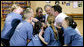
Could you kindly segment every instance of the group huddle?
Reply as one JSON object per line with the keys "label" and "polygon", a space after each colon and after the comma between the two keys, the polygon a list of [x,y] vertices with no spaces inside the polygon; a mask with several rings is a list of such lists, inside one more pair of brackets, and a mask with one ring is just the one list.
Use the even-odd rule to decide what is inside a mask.
{"label": "group huddle", "polygon": [[[36,14],[34,18],[34,13],[33,9],[29,7],[24,10],[24,9],[19,6],[15,4],[12,6],[13,11],[7,15],[6,19],[5,20],[4,27],[1,33],[1,44],[4,46],[83,46],[83,35],[82,37],[79,31],[76,26],[77,26],[77,25],[73,18],[68,16],[62,12],[62,7],[59,5],[49,6],[51,5],[46,5],[45,4],[44,9],[46,13],[44,16],[43,11],[44,10],[40,7],[39,6],[36,10]],[[23,13],[23,15],[20,14]]]}

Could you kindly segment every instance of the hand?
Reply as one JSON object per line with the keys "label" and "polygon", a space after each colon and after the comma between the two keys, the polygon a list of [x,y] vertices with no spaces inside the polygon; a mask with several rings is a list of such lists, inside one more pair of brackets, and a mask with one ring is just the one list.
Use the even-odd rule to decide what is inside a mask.
{"label": "hand", "polygon": [[62,46],[66,46],[68,45],[64,45]]}
{"label": "hand", "polygon": [[31,19],[35,22],[40,21],[38,19],[34,18]]}
{"label": "hand", "polygon": [[34,25],[36,23],[33,22],[31,22],[34,27]]}
{"label": "hand", "polygon": [[30,41],[31,40],[27,40],[28,44]]}
{"label": "hand", "polygon": [[59,29],[61,29],[61,27],[57,25],[55,26]]}
{"label": "hand", "polygon": [[46,28],[48,26],[44,23],[42,23],[43,27]]}

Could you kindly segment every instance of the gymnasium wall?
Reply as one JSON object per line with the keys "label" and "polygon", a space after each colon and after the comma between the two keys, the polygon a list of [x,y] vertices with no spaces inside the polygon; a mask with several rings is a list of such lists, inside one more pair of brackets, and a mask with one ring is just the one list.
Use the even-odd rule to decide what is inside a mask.
{"label": "gymnasium wall", "polygon": [[[59,6],[60,4],[63,9],[62,11],[65,13],[70,14],[75,14],[73,13],[78,14],[83,14],[83,4],[82,7],[73,8],[73,3],[74,2],[70,3],[70,6],[66,6],[66,4],[62,5],[62,1],[61,0]],[[44,11],[44,6],[47,4],[51,5],[55,5],[55,1],[51,1],[51,3],[47,3],[44,1],[29,1],[31,2],[31,6],[34,10],[35,13],[37,7],[42,7]],[[66,3],[68,2],[70,1],[66,1]],[[45,11],[44,12],[45,14]]]}
{"label": "gymnasium wall", "polygon": [[[78,15],[78,14],[83,14],[83,3],[82,3],[82,7],[73,8],[73,3],[70,3],[70,6],[66,6],[66,4],[65,5],[62,5],[62,1],[60,1],[60,4],[58,4],[62,6],[63,10],[62,10],[64,13],[67,13],[67,14],[75,14]],[[49,4],[44,1],[30,1],[31,2],[31,8],[33,8],[34,9],[34,13],[35,13],[37,7],[42,7],[43,9],[44,10],[44,7],[46,4]],[[83,37],[83,20],[78,20],[78,18],[77,18],[77,20],[74,21],[77,23],[77,27]],[[49,3],[50,5],[55,5],[55,1],[51,1],[51,3]],[[66,1],[66,3],[69,1]],[[45,10],[44,13],[45,13]],[[79,17],[77,16],[77,17]],[[80,15],[79,15],[80,16]],[[83,18],[83,17],[82,17]]]}

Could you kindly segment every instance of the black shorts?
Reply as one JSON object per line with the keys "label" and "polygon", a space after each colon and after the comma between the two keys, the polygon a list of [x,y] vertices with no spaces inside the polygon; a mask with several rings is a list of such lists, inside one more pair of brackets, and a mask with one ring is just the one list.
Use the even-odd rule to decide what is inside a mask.
{"label": "black shorts", "polygon": [[1,38],[1,42],[3,46],[9,46],[9,40]]}

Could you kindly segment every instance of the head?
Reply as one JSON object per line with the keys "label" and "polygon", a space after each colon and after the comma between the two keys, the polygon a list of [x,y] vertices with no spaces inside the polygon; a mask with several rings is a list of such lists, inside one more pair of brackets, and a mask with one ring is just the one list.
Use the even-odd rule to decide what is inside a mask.
{"label": "head", "polygon": [[32,17],[34,16],[33,9],[31,8],[27,8],[24,12],[24,18],[25,20],[29,20],[32,21]]}
{"label": "head", "polygon": [[60,13],[62,12],[62,7],[61,6],[57,4],[57,5],[52,6],[51,11],[51,13],[55,16],[56,16]]}
{"label": "head", "polygon": [[70,26],[71,27],[75,29],[77,25],[75,21],[74,21],[72,17],[66,17],[63,22],[62,25],[65,29],[66,28]]}
{"label": "head", "polygon": [[49,15],[47,19],[49,24],[50,24],[54,23],[55,19],[55,16],[51,15]]}
{"label": "head", "polygon": [[41,15],[42,15],[43,11],[44,10],[40,7],[39,6],[36,10],[36,14]]}
{"label": "head", "polygon": [[39,33],[40,28],[41,30],[42,24],[40,21],[36,21],[38,22],[35,22],[34,31],[34,35]]}
{"label": "head", "polygon": [[47,14],[50,14],[51,12],[51,6],[50,5],[46,5],[45,4],[44,9]]}
{"label": "head", "polygon": [[22,9],[19,5],[13,4],[11,8],[11,12],[12,11],[16,13],[21,14],[23,11],[23,7]]}

